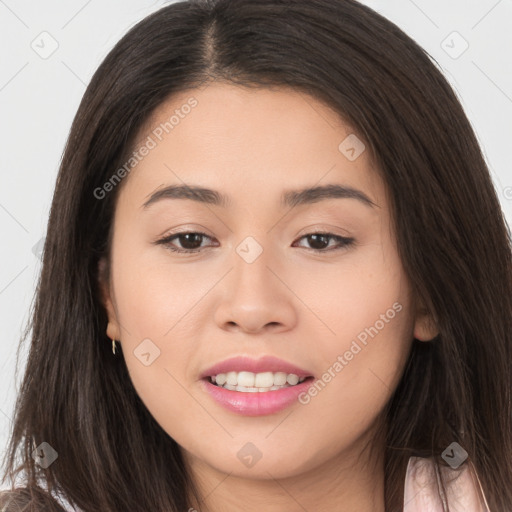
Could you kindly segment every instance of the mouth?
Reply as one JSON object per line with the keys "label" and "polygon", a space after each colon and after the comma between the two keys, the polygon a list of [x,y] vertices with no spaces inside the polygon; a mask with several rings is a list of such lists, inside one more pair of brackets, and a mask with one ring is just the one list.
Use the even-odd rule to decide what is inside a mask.
{"label": "mouth", "polygon": [[245,371],[237,372],[231,371],[205,377],[201,379],[219,388],[246,393],[256,393],[274,391],[296,386],[303,383],[314,379],[312,375],[304,375],[300,376],[294,373],[276,372],[264,372],[256,373]]}
{"label": "mouth", "polygon": [[296,373],[288,373],[280,371],[262,371],[256,373],[245,370],[239,371],[230,370],[225,373],[215,373],[204,375],[200,380],[203,389],[216,403],[230,412],[245,416],[261,416],[278,413],[298,402],[301,395],[307,392],[308,388],[314,384],[315,377],[304,372],[300,376]]}
{"label": "mouth", "polygon": [[202,372],[199,376],[203,389],[215,402],[229,411],[246,416],[258,416],[277,413],[298,402],[298,397],[307,391],[315,379],[311,371],[300,367],[288,361],[268,354],[256,359],[245,354],[232,357],[215,364]]}

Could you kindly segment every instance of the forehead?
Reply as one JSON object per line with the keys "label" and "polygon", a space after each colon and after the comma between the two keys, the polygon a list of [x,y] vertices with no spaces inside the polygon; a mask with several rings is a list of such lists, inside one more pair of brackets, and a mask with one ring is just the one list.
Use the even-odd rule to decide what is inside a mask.
{"label": "forehead", "polygon": [[336,183],[359,189],[363,188],[374,201],[382,201],[383,185],[363,142],[335,111],[313,97],[289,88],[262,89],[241,87],[222,83],[211,83],[205,87],[183,91],[170,97],[157,108],[139,131],[134,150],[140,153],[144,145],[148,148],[129,173],[126,193],[138,198],[138,204],[153,191],[166,185],[191,183],[213,189],[222,189],[226,196],[243,201],[245,196],[254,198],[255,191],[267,195],[274,191],[280,195],[275,198],[281,202],[281,191],[331,183]]}

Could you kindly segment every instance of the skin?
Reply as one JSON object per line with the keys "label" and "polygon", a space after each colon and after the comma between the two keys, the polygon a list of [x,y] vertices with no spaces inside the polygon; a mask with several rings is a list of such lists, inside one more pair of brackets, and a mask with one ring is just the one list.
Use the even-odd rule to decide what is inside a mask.
{"label": "skin", "polygon": [[[205,500],[190,505],[211,512],[332,510],[384,512],[383,440],[377,422],[403,371],[413,338],[426,341],[438,334],[420,303],[413,297],[397,251],[386,188],[366,150],[352,162],[337,147],[352,131],[333,110],[311,97],[289,89],[249,89],[216,82],[201,90],[182,92],[161,105],[139,135],[140,142],[193,95],[199,103],[124,179],[115,212],[110,281],[102,283],[110,338],[119,340],[133,384],[145,405],[164,430],[177,441]],[[307,405],[296,403],[281,412],[252,418],[225,410],[201,389],[198,374],[213,364],[235,355],[274,355],[306,369],[319,379],[361,332],[373,325],[397,302],[402,308]],[[329,199],[308,205],[282,208],[279,203],[282,190],[331,183],[346,185],[362,190],[376,205],[372,208],[355,199]],[[185,183],[205,186],[229,195],[233,204],[227,208],[181,199],[166,199],[141,208],[151,193],[162,186]],[[155,241],[173,232],[206,232],[208,236],[195,242],[203,251],[191,255],[175,253]],[[235,250],[248,235],[255,238],[264,252],[249,265]],[[147,367],[132,352],[147,337],[160,349],[160,356]],[[356,239],[354,245],[335,250],[338,240],[326,238],[323,246],[303,236],[321,230]],[[237,456],[238,451],[250,441],[263,455],[253,467],[246,467]],[[187,240],[175,238],[171,244],[180,249]],[[313,248],[327,246],[323,253],[314,253]],[[363,452],[364,443],[370,443],[371,449]]]}

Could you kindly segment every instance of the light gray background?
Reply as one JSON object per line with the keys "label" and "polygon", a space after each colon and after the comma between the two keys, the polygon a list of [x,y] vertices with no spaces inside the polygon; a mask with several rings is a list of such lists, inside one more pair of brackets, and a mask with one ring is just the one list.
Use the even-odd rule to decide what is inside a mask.
{"label": "light gray background", "polygon": [[[14,381],[15,355],[22,327],[26,324],[40,266],[37,247],[44,235],[57,171],[73,117],[92,74],[111,48],[134,23],[168,2],[143,0],[72,0],[68,2],[24,0],[0,0],[0,141],[0,218],[1,240],[0,265],[0,456],[5,448],[11,423],[15,394],[23,373],[24,357],[18,381]],[[457,93],[476,131],[492,173],[508,221],[512,226],[512,175],[510,154],[512,129],[512,0],[366,0],[362,1],[392,20],[429,52],[439,64]],[[44,54],[57,45],[56,50],[49,56]]]}

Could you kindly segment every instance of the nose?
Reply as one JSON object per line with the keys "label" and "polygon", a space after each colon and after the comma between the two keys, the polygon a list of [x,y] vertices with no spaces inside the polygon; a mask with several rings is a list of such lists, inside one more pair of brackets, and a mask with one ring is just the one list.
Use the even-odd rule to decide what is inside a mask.
{"label": "nose", "polygon": [[287,281],[287,275],[286,266],[279,259],[272,256],[271,251],[264,248],[255,259],[248,259],[238,254],[234,255],[232,268],[221,284],[220,294],[221,298],[215,313],[215,321],[220,328],[227,330],[235,330],[253,334],[268,330],[276,332],[292,329],[297,321],[297,305],[298,301]]}

